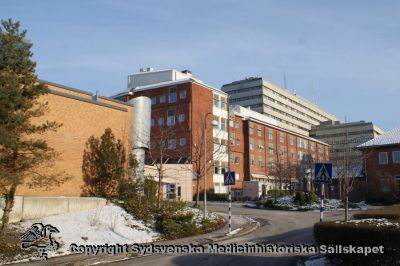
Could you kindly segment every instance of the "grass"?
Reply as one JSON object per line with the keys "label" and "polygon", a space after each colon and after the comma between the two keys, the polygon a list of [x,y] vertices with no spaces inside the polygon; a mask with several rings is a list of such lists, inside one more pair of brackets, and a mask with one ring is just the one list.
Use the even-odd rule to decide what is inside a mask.
{"label": "grass", "polygon": [[396,205],[386,206],[384,207],[379,209],[369,210],[355,213],[353,216],[354,219],[374,219],[385,218],[389,220],[400,220],[400,204],[394,204]]}

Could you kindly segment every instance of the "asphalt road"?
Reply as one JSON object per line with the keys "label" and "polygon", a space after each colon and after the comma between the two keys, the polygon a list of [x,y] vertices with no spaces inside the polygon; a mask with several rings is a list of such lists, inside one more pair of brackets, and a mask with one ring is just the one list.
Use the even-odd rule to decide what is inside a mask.
{"label": "asphalt road", "polygon": [[[319,212],[309,212],[287,211],[268,210],[252,209],[243,207],[242,204],[233,204],[232,212],[237,215],[239,214],[250,217],[260,222],[261,226],[253,232],[246,235],[223,241],[219,243],[225,245],[233,243],[240,244],[268,243],[273,244],[313,244],[313,224],[319,221]],[[203,254],[174,255],[168,254],[160,254],[130,259],[117,262],[108,263],[108,265],[141,265],[145,266],[162,265],[186,265],[194,266],[201,265],[216,265],[220,266],[227,265],[232,266],[239,265],[237,266],[249,265],[253,266],[260,265],[296,265],[303,258],[310,255],[302,254],[273,254],[269,253],[249,254],[211,254],[205,253]],[[337,220],[344,219],[344,211],[335,211],[333,212],[325,212],[325,220]],[[217,203],[209,203],[208,206],[212,211],[227,213],[227,204]],[[176,240],[174,244],[181,244],[180,240]]]}

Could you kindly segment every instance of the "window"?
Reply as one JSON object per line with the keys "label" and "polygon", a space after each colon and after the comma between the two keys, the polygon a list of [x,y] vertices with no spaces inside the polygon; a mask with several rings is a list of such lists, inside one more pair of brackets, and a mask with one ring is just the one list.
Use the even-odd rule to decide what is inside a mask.
{"label": "window", "polygon": [[227,108],[227,102],[226,104],[227,99],[225,97],[221,97],[221,109],[226,110]]}
{"label": "window", "polygon": [[151,127],[153,127],[155,123],[155,121],[152,117],[151,122]]}
{"label": "window", "polygon": [[236,164],[240,164],[240,157],[235,157],[234,160],[235,165]]}
{"label": "window", "polygon": [[253,165],[254,165],[254,155],[250,155],[250,164]]}
{"label": "window", "polygon": [[235,141],[236,135],[233,131],[231,134],[230,132],[230,144],[233,145],[235,144]]}
{"label": "window", "polygon": [[252,135],[254,134],[254,131],[253,124],[249,124],[249,134]]}
{"label": "window", "polygon": [[400,151],[393,151],[392,153],[393,163],[396,164],[400,164]]}
{"label": "window", "polygon": [[280,132],[280,142],[283,143],[284,143],[285,133],[284,132]]}
{"label": "window", "polygon": [[379,164],[388,164],[388,157],[387,152],[379,152]]}
{"label": "window", "polygon": [[219,129],[219,117],[217,116],[213,116],[213,122],[214,120],[213,126],[215,129]]}
{"label": "window", "polygon": [[258,150],[261,151],[263,151],[261,150],[265,147],[263,147],[263,143],[262,140],[258,140]]}
{"label": "window", "polygon": [[258,156],[258,166],[262,168],[263,166],[264,168],[264,163],[262,157],[263,156]]}
{"label": "window", "polygon": [[221,130],[223,131],[227,131],[226,126],[226,119],[222,118],[221,119]]}
{"label": "window", "polygon": [[380,187],[382,192],[389,192],[390,190],[390,183],[388,179],[387,178],[383,178],[381,179],[380,180]]}
{"label": "window", "polygon": [[220,162],[219,161],[215,161],[214,169],[214,173],[216,174],[220,174]]}
{"label": "window", "polygon": [[187,94],[186,91],[187,90],[181,90],[179,93],[180,100],[181,99],[186,99]]}
{"label": "window", "polygon": [[259,126],[257,129],[257,136],[261,137],[262,135],[262,130]]}
{"label": "window", "polygon": [[179,114],[179,122],[185,122],[186,118],[185,114]]}
{"label": "window", "polygon": [[157,97],[156,96],[152,96],[151,99],[151,103],[152,105],[156,104],[157,100]]}
{"label": "window", "polygon": [[400,175],[396,176],[395,177],[395,189],[396,191],[400,191]]}
{"label": "window", "polygon": [[182,146],[186,145],[186,138],[180,138],[179,143],[180,146]]}
{"label": "window", "polygon": [[269,129],[268,136],[269,140],[273,140],[273,130],[271,129]]}
{"label": "window", "polygon": [[175,149],[176,147],[176,139],[174,138],[172,138],[168,140],[168,148],[171,149]]}
{"label": "window", "polygon": [[177,101],[177,97],[176,88],[170,88],[169,97],[169,103],[175,103]]}
{"label": "window", "polygon": [[272,155],[274,154],[274,145],[273,144],[269,144],[269,154]]}
{"label": "window", "polygon": [[249,143],[250,141],[249,147],[250,145],[250,150],[254,150],[254,139],[252,138],[250,138]]}
{"label": "window", "polygon": [[164,117],[160,117],[158,120],[158,124],[161,126],[164,125]]}
{"label": "window", "polygon": [[215,107],[219,108],[220,106],[219,96],[215,94],[213,96],[213,101],[214,107]]}
{"label": "window", "polygon": [[294,136],[292,135],[290,135],[290,145],[294,145]]}
{"label": "window", "polygon": [[222,160],[221,165],[221,174],[225,174],[223,173],[228,172],[228,162],[223,162]]}
{"label": "window", "polygon": [[166,95],[161,95],[160,98],[160,103],[165,103],[166,101]]}
{"label": "window", "polygon": [[168,110],[167,113],[167,125],[170,126],[174,125],[175,123],[175,110]]}
{"label": "window", "polygon": [[235,128],[237,128],[238,130],[239,126],[239,122],[236,122],[235,120],[234,124]]}

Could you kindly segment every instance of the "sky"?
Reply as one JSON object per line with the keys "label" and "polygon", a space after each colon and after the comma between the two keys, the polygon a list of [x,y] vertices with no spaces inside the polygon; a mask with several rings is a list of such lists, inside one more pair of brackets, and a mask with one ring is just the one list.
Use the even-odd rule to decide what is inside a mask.
{"label": "sky", "polygon": [[315,103],[325,111],[334,114],[339,120],[356,121],[363,120],[373,122],[385,130],[400,126],[400,1],[345,0],[331,1],[320,0],[230,1],[226,0],[180,1],[173,0],[163,1],[148,0],[144,1],[100,0],[70,1],[44,0],[38,1],[0,0],[0,18],[21,21],[21,28],[28,30],[27,38],[33,43],[34,60],[38,63],[36,70],[39,78],[64,85],[109,96],[126,89],[128,74],[137,73],[141,67],[152,67],[158,70],[174,68],[178,70],[190,69],[195,77],[218,89],[224,84],[252,76],[259,76],[283,88],[285,74],[287,88]]}

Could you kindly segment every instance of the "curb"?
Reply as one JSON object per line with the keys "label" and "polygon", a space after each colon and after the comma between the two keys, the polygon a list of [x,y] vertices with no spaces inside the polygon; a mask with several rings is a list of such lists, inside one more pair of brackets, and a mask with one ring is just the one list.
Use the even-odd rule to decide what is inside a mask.
{"label": "curb", "polygon": [[[51,258],[45,262],[35,261],[27,262],[23,262],[17,263],[23,265],[46,265],[63,266],[61,265],[70,266],[82,266],[95,265],[105,263],[109,263],[121,261],[130,259],[138,257],[142,257],[137,254],[133,253],[122,253],[124,254],[111,255],[107,255],[89,256],[81,254],[73,254]],[[248,219],[249,222],[236,229],[239,232],[233,235],[223,234],[220,236],[206,237],[208,234],[212,234],[212,232],[197,236],[200,238],[191,242],[199,242],[198,244],[206,245],[212,243],[216,243],[227,240],[232,239],[243,236],[249,234],[254,231],[260,226],[259,222],[252,220],[252,221]],[[161,244],[172,240],[164,240],[166,241],[152,242],[155,244]],[[149,254],[144,256],[157,255],[155,254]],[[220,229],[215,231],[216,232],[224,229]],[[201,238],[203,236],[207,238]]]}

